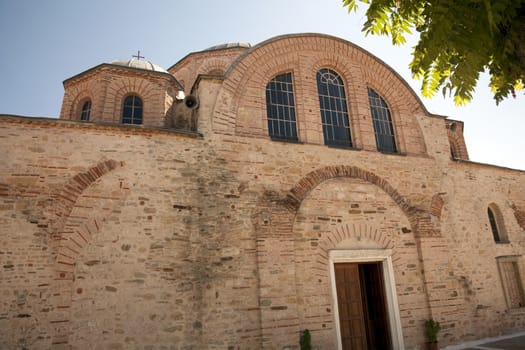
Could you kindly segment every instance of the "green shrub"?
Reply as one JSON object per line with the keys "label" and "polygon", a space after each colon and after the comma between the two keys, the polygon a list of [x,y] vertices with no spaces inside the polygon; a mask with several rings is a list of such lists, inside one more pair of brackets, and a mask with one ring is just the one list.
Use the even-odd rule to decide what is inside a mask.
{"label": "green shrub", "polygon": [[300,349],[303,350],[310,350],[312,349],[311,344],[311,337],[310,333],[308,329],[305,329],[302,333],[300,337]]}
{"label": "green shrub", "polygon": [[425,324],[426,332],[429,342],[433,343],[437,342],[437,335],[441,329],[441,327],[440,323],[433,320],[434,319],[430,319],[426,321],[425,320]]}

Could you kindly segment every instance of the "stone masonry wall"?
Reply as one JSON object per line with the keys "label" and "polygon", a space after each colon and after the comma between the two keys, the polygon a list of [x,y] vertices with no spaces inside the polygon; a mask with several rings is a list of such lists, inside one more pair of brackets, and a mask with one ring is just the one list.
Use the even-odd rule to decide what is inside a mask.
{"label": "stone masonry wall", "polygon": [[[311,328],[314,346],[330,349],[336,340],[326,251],[335,248],[386,247],[393,250],[394,276],[406,349],[417,349],[424,341],[423,320],[431,316],[443,323],[443,345],[525,328],[524,312],[507,309],[494,257],[524,254],[524,234],[515,217],[513,206],[522,206],[525,183],[523,172],[467,163],[329,148],[321,145],[297,144],[217,134],[203,138],[140,128],[116,127],[3,117],[0,132],[4,155],[0,180],[2,219],[0,340],[3,348],[31,347],[40,348],[176,348],[245,349],[297,347],[298,331]],[[493,243],[485,209],[492,202],[500,205],[511,244]],[[364,234],[372,227],[378,235]]]}
{"label": "stone masonry wall", "polygon": [[[220,154],[239,171],[240,180],[249,188],[266,193],[268,206],[261,205],[255,222],[258,239],[259,268],[260,284],[266,276],[265,286],[277,288],[266,295],[279,295],[275,302],[266,296],[261,283],[261,306],[263,342],[270,348],[293,344],[298,329],[310,327],[315,344],[322,347],[333,342],[331,307],[327,303],[328,269],[317,265],[318,255],[304,249],[315,241],[304,240],[320,231],[328,235],[330,224],[343,227],[363,223],[380,229],[383,234],[390,231],[394,253],[396,286],[406,348],[416,348],[424,342],[423,320],[431,316],[443,324],[442,342],[446,345],[469,339],[492,336],[525,327],[523,310],[509,310],[505,303],[502,286],[497,268],[496,256],[523,255],[525,234],[513,214],[512,204],[521,202],[525,184],[523,172],[468,163],[438,162],[433,159],[380,154],[375,152],[339,150],[317,145],[300,145],[268,141],[255,142],[249,138],[222,137]],[[510,244],[496,244],[492,237],[486,212],[488,204],[498,203],[503,213]],[[324,302],[306,303],[302,293],[303,279],[312,283],[309,288],[316,301],[323,294]],[[305,198],[294,204],[295,186],[304,182],[309,189]],[[416,218],[419,209],[430,216],[428,224]],[[308,175],[312,169],[319,169],[318,182]],[[308,198],[322,191],[327,198],[318,197],[310,203]],[[382,202],[374,202],[374,193],[382,193]],[[381,220],[392,220],[396,224],[384,227]],[[332,178],[339,179],[340,185],[331,189]],[[330,235],[339,235],[342,229],[333,228]],[[367,181],[354,183],[356,177]],[[301,229],[309,219],[312,224]],[[312,313],[305,319],[305,310]],[[343,165],[350,167],[345,173]],[[393,213],[385,214],[392,207]],[[523,272],[523,260],[519,261]]]}
{"label": "stone masonry wall", "polygon": [[[22,345],[33,348],[51,348],[70,347],[82,349],[152,347],[209,348],[257,348],[259,343],[257,284],[254,239],[251,235],[249,209],[236,203],[243,188],[225,168],[223,160],[213,154],[206,140],[172,133],[153,132],[139,128],[95,127],[80,123],[75,127],[70,123],[22,121],[12,123],[12,118],[6,124],[2,123],[2,148],[13,147],[2,162],[2,261],[2,303],[0,315],[2,348],[17,348]],[[88,185],[76,195],[71,181]],[[115,167],[104,168],[106,161]],[[61,210],[70,203],[69,210]]]}
{"label": "stone masonry wall", "polygon": [[[195,132],[161,129],[170,99],[169,87],[146,75],[89,73],[65,91],[61,120],[0,116],[0,224],[0,348],[91,349],[297,349],[300,331],[310,329],[314,348],[331,349],[338,342],[329,258],[331,251],[388,250],[393,266],[393,293],[399,316],[399,326],[405,349],[421,349],[425,342],[424,321],[431,317],[442,323],[441,346],[525,329],[525,307],[509,308],[498,266],[500,259],[514,259],[525,285],[525,172],[469,162],[461,130],[453,135],[444,118],[427,114],[417,97],[395,73],[375,57],[345,41],[321,35],[294,35],[269,40],[251,49],[241,48],[204,52],[189,56],[170,68],[177,78],[190,82],[200,102],[199,108],[182,113]],[[324,146],[314,78],[321,66],[337,70],[345,82],[356,149],[344,149]],[[294,71],[299,143],[271,141],[266,130],[264,90],[268,79],[286,71]],[[394,154],[376,152],[365,87],[373,87],[390,105],[400,153]],[[131,91],[145,96],[144,126],[118,126],[122,97]],[[112,122],[116,125],[74,121],[75,106],[92,95],[94,121]],[[487,207],[497,208],[505,241],[495,243],[487,214]],[[461,157],[451,160],[451,145]],[[199,74],[211,74],[192,84]],[[174,118],[180,111],[175,109],[167,113]]]}

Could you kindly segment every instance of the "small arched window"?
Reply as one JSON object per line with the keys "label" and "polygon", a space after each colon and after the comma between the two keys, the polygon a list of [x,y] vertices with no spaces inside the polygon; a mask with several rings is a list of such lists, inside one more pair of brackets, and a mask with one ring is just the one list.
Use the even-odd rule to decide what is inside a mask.
{"label": "small arched window", "polygon": [[142,101],[139,96],[134,95],[130,95],[124,99],[122,116],[122,124],[133,124],[137,125],[142,124],[143,114],[143,105]]}
{"label": "small arched window", "polygon": [[509,243],[508,238],[505,229],[502,216],[498,208],[495,204],[491,204],[487,209],[488,218],[493,236],[495,242],[500,243]]}
{"label": "small arched window", "polygon": [[352,144],[347,105],[345,90],[343,81],[337,73],[330,69],[322,68],[317,73],[317,84],[324,141],[326,145],[330,145],[346,147],[352,147]]}
{"label": "small arched window", "polygon": [[384,99],[376,92],[372,89],[368,87],[368,94],[371,113],[377,149],[379,151],[395,153],[397,150],[395,141],[394,130],[390,111]]}
{"label": "small arched window", "polygon": [[266,96],[267,116],[269,136],[273,139],[295,141],[298,139],[297,134],[294,97],[292,75],[291,73],[286,73],[277,76],[270,80],[266,87]]}
{"label": "small arched window", "polygon": [[89,121],[90,117],[91,105],[91,100],[86,100],[82,105],[82,107],[80,115],[80,120],[83,121]]}

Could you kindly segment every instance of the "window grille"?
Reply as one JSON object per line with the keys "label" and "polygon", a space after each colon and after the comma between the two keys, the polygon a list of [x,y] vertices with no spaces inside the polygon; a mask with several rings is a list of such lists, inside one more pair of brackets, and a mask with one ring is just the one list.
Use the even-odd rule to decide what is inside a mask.
{"label": "window grille", "polygon": [[83,103],[80,116],[80,120],[83,121],[89,121],[90,117],[91,105],[91,100],[88,100]]}
{"label": "window grille", "polygon": [[368,87],[368,94],[374,130],[377,149],[380,151],[396,153],[397,151],[395,140],[394,131],[390,110],[382,97],[372,89]]}
{"label": "window grille", "polygon": [[267,116],[269,136],[273,139],[279,139],[284,140],[297,141],[297,135],[295,109],[293,86],[292,73],[285,73],[275,77],[266,85],[266,96]]}
{"label": "window grille", "polygon": [[143,110],[143,105],[142,101],[139,97],[134,95],[130,95],[125,98],[123,106],[122,121],[123,124],[133,124],[137,125],[142,124]]}
{"label": "window grille", "polygon": [[337,73],[324,67],[317,72],[317,84],[324,141],[326,145],[330,145],[346,147],[352,147],[352,144],[347,105],[344,83]]}

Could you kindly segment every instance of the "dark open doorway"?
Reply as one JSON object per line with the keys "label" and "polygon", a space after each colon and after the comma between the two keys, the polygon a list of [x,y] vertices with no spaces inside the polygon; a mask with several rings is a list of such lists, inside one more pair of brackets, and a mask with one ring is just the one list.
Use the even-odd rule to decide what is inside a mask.
{"label": "dark open doorway", "polygon": [[378,262],[368,262],[364,263],[335,263],[335,272],[341,339],[343,349],[361,350],[392,349],[391,336],[388,320],[388,312],[386,302],[382,263]]}

